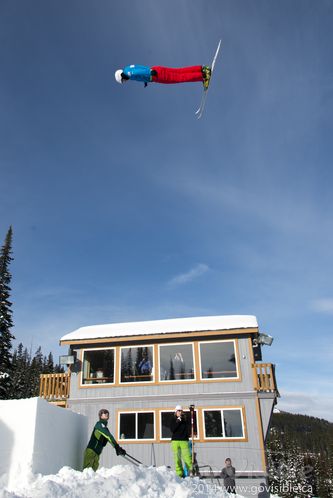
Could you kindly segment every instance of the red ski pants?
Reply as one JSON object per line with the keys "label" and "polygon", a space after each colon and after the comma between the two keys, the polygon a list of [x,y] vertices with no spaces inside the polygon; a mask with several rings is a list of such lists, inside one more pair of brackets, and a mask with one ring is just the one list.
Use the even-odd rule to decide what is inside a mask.
{"label": "red ski pants", "polygon": [[157,76],[152,76],[152,81],[156,83],[170,84],[177,83],[192,82],[203,81],[202,66],[192,66],[180,68],[172,68],[160,66],[154,66],[150,69],[157,71]]}

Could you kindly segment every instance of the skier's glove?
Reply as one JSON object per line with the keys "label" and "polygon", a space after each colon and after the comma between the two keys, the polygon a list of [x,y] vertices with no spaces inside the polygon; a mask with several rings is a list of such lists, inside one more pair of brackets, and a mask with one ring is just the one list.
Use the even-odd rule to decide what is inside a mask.
{"label": "skier's glove", "polygon": [[120,446],[117,444],[116,446],[115,444],[115,448],[114,446],[117,456],[125,456],[126,454],[126,450],[125,450]]}

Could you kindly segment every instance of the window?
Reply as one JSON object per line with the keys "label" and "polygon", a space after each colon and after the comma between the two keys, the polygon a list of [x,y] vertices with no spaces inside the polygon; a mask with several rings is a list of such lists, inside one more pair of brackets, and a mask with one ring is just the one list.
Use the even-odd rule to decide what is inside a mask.
{"label": "window", "polygon": [[125,347],[121,348],[121,383],[145,382],[149,382],[153,381],[153,347],[151,346],[145,347],[136,346],[132,347]]}
{"label": "window", "polygon": [[235,348],[235,342],[233,341],[223,341],[203,342],[199,343],[201,370],[201,379],[238,378]]}
{"label": "window", "polygon": [[155,439],[155,412],[130,412],[128,413],[119,413],[119,431],[118,440],[138,440]]}
{"label": "window", "polygon": [[176,344],[164,345],[160,345],[159,348],[159,375],[160,381],[178,381],[191,380],[195,378],[194,369],[193,344],[184,344],[174,343]]}
{"label": "window", "polygon": [[212,439],[220,438],[218,439],[235,438],[244,438],[243,421],[242,410],[238,408],[236,409],[213,409],[211,410],[207,409],[203,410],[204,416],[204,422],[205,438],[207,439],[214,438]]}
{"label": "window", "polygon": [[[160,436],[161,440],[166,440],[164,439],[170,440],[172,435],[170,428],[170,424],[171,420],[174,415],[174,411],[160,411],[160,417],[161,434]],[[190,410],[184,410],[185,415],[188,427],[188,432],[190,438],[191,436],[191,425]],[[194,431],[195,439],[198,439],[197,418],[197,410],[194,410]]]}
{"label": "window", "polygon": [[103,349],[85,350],[83,353],[83,369],[82,384],[86,385],[93,384],[97,384],[114,383],[114,349]]}

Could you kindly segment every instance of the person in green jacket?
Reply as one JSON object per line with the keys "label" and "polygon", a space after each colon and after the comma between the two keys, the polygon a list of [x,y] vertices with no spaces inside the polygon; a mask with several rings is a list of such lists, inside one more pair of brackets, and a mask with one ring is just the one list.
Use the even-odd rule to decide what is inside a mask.
{"label": "person in green jacket", "polygon": [[89,442],[85,451],[84,456],[83,469],[90,467],[95,471],[99,468],[99,458],[102,451],[108,442],[113,446],[116,452],[117,456],[121,455],[122,456],[126,455],[126,451],[120,447],[107,427],[109,416],[109,411],[105,409],[101,409],[99,412],[99,420],[95,425],[90,438]]}

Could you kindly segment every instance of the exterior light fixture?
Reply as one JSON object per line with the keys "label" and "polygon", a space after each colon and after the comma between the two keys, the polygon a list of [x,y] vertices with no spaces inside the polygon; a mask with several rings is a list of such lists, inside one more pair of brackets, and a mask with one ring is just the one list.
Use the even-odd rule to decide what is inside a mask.
{"label": "exterior light fixture", "polygon": [[273,337],[267,334],[263,333],[259,333],[258,337],[254,339],[254,341],[253,342],[258,345],[266,345],[271,346],[272,343],[274,339]]}

